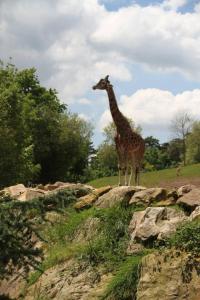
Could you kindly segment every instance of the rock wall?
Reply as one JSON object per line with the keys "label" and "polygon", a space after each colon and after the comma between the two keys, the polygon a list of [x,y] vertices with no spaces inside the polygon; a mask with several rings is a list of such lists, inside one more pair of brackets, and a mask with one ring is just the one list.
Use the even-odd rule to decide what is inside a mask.
{"label": "rock wall", "polygon": [[174,250],[168,250],[163,253],[156,253],[145,256],[142,261],[140,275],[137,292],[137,300],[200,300],[200,260],[193,257],[189,254],[182,252],[178,252]]}

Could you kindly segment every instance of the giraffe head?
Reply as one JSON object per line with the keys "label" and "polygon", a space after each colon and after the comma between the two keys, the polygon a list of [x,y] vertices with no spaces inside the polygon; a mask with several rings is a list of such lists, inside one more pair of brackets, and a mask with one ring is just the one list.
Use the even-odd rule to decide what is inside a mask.
{"label": "giraffe head", "polygon": [[100,80],[97,84],[93,86],[94,91],[95,89],[106,90],[108,86],[111,86],[110,81],[108,79],[109,75],[107,75],[104,79],[100,79]]}

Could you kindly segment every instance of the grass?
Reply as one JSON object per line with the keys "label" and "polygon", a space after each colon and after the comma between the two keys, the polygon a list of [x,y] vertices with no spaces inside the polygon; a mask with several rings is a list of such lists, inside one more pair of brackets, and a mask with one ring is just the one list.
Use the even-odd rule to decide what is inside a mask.
{"label": "grass", "polygon": [[169,237],[168,241],[167,241],[170,247],[174,247],[178,249],[198,255],[200,254],[200,221],[198,218],[197,220],[189,221],[184,223],[179,226],[174,234]]}
{"label": "grass", "polygon": [[86,247],[85,243],[78,244],[75,242],[71,242],[74,234],[86,220],[88,218],[95,214],[95,209],[92,208],[78,213],[71,207],[66,209],[59,222],[52,225],[48,224],[46,228],[40,233],[46,242],[47,240],[46,247],[46,255],[44,260],[36,271],[31,273],[28,280],[29,285],[34,284],[38,279],[46,270],[67,260],[73,257],[80,255],[85,251],[84,248]]}
{"label": "grass", "polygon": [[[142,185],[148,187],[159,186],[164,182],[172,182],[177,179],[176,172],[176,168],[170,168],[172,169],[167,169],[158,171],[154,171],[141,174],[141,180],[140,185]],[[197,164],[193,165],[189,165],[182,168],[180,177],[177,178],[181,179],[191,179],[195,178],[200,177],[200,164]],[[117,185],[118,183],[118,176],[113,176],[111,177],[106,177],[98,179],[89,182],[87,183],[97,188],[108,185]]]}
{"label": "grass", "polygon": [[142,257],[146,254],[141,252],[141,253],[135,256],[127,257],[127,258],[119,267],[111,281],[108,285],[101,299],[104,300],[124,300],[135,299],[139,274],[139,270]]}

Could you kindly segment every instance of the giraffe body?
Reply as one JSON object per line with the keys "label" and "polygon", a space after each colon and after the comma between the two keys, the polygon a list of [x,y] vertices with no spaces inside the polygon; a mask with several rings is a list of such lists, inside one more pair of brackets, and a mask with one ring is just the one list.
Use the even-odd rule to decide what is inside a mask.
{"label": "giraffe body", "polygon": [[113,88],[108,79],[107,75],[106,78],[99,81],[93,88],[94,89],[106,90],[108,95],[110,109],[112,117],[116,127],[117,133],[115,137],[115,141],[116,149],[118,156],[119,180],[119,185],[121,185],[121,175],[120,171],[123,170],[125,171],[125,185],[127,185],[127,177],[128,169],[131,168],[131,174],[129,180],[129,185],[130,185],[133,172],[135,173],[135,183],[139,185],[139,173],[140,171],[145,149],[145,145],[144,141],[141,136],[133,131],[127,119],[120,111],[118,107]]}

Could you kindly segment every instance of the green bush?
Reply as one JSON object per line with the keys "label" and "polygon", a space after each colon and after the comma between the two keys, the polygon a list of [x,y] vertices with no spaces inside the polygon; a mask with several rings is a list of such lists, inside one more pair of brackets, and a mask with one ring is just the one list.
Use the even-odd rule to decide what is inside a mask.
{"label": "green bush", "polygon": [[139,268],[141,260],[141,259],[143,255],[142,252],[140,255],[129,257],[120,265],[118,270],[115,275],[111,281],[108,285],[106,290],[102,298],[100,299],[105,300],[107,299],[112,300],[132,300],[136,299],[135,297],[136,293],[139,274]]}
{"label": "green bush", "polygon": [[169,239],[167,243],[170,247],[174,246],[178,249],[188,251],[186,252],[191,252],[195,254],[200,254],[200,220],[195,220],[193,221],[187,222],[180,225],[176,231]]}
{"label": "green bush", "polygon": [[121,205],[106,209],[97,210],[94,216],[99,218],[101,223],[100,224],[101,232],[99,232],[99,237],[89,242],[87,247],[83,256],[86,259],[92,264],[106,263],[107,266],[118,263],[124,259],[125,253],[127,247],[127,243],[129,238],[128,228],[132,215],[132,209],[119,206]]}
{"label": "green bush", "polygon": [[32,222],[32,218],[36,217],[45,219],[45,212],[54,210],[61,211],[75,201],[76,197],[71,191],[62,191],[47,197],[34,199],[30,201],[22,202],[16,200],[12,201],[6,197],[5,198],[1,197],[0,208],[0,278],[5,276],[11,274],[15,267],[24,267],[25,270],[29,270],[30,266],[36,268],[38,267],[38,256],[41,256],[41,251],[34,248],[34,243],[31,238],[35,234],[39,240],[43,240],[39,234],[36,221]]}

